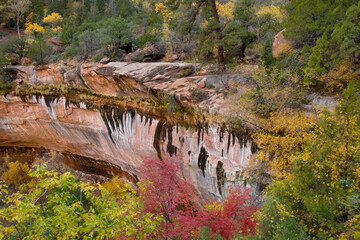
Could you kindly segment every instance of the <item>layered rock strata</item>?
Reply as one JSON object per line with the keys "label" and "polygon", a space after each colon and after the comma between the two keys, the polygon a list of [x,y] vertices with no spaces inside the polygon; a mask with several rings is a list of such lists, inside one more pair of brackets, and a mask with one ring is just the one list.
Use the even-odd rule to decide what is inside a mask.
{"label": "layered rock strata", "polygon": [[206,196],[219,196],[224,194],[224,189],[235,183],[244,183],[242,172],[246,167],[251,156],[256,149],[246,132],[230,133],[217,127],[198,127],[188,128],[169,124],[165,121],[146,116],[131,108],[121,108],[103,107],[106,109],[88,109],[85,103],[75,104],[68,104],[64,96],[56,99],[46,97],[32,96],[26,97],[26,102],[19,97],[0,97],[0,146],[18,146],[50,149],[84,157],[105,163],[109,166],[115,166],[125,172],[128,179],[134,181],[142,176],[138,169],[141,163],[142,159],[152,157],[174,157],[178,159],[183,169],[183,176],[187,179],[202,193]]}
{"label": "layered rock strata", "polygon": [[[216,126],[208,126],[200,121],[187,116],[186,107],[186,95],[199,77],[190,76],[194,70],[194,64],[178,63],[129,63],[117,62],[105,64],[84,64],[73,67],[62,65],[50,65],[41,67],[27,66],[13,66],[7,70],[17,82],[29,84],[6,96],[0,98],[0,146],[26,147],[48,149],[65,153],[76,157],[69,162],[80,169],[83,164],[85,170],[92,166],[105,169],[108,174],[101,174],[108,177],[119,173],[129,180],[135,182],[142,177],[139,167],[144,158],[156,158],[175,157],[181,164],[183,177],[188,179],[204,196],[223,196],[228,186],[235,184],[246,184],[244,172],[252,155],[256,150],[256,146],[251,142],[248,132],[244,129],[230,132]],[[158,92],[164,90],[173,97],[165,99],[160,98]],[[84,164],[87,158],[92,163],[88,165]],[[76,161],[82,162],[79,166]],[[145,102],[143,107],[141,101]]]}

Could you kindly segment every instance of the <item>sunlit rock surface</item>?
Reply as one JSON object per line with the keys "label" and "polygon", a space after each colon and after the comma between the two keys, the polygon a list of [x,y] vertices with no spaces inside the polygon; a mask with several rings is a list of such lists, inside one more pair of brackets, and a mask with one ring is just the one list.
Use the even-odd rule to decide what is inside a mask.
{"label": "sunlit rock surface", "polygon": [[115,109],[107,109],[101,113],[95,109],[86,109],[85,104],[75,105],[66,105],[65,97],[59,99],[30,96],[25,103],[18,97],[0,97],[0,146],[17,146],[42,148],[65,152],[105,162],[111,166],[116,166],[128,174],[127,178],[133,180],[141,177],[141,173],[137,170],[143,159],[149,157],[177,157],[183,169],[183,176],[187,179],[202,193],[206,196],[220,196],[226,187],[235,183],[244,184],[242,172],[246,167],[251,156],[256,148],[251,142],[246,132],[229,134],[217,127],[200,127],[196,129],[187,129],[181,126],[171,126],[165,122],[139,115],[135,110],[127,111]]}
{"label": "sunlit rock surface", "polygon": [[[106,105],[89,110],[86,103],[72,104],[63,97],[58,98],[41,96],[15,97],[10,95],[0,98],[0,146],[34,147],[54,150],[82,157],[81,164],[77,164],[77,169],[87,169],[91,165],[80,167],[85,164],[87,158],[102,164],[92,164],[98,169],[102,168],[110,172],[108,176],[120,174],[133,182],[142,177],[138,169],[143,159],[150,157],[154,158],[176,157],[181,164],[183,177],[187,179],[205,196],[222,196],[227,187],[234,184],[246,185],[247,181],[244,172],[256,148],[251,142],[248,131],[242,130],[230,133],[217,126],[208,126],[204,123],[189,128],[179,125],[172,125],[165,121],[141,114],[134,108],[115,109]],[[69,66],[65,64],[38,67],[30,66],[11,66],[8,70],[12,77],[29,84],[43,84],[71,86],[88,89],[104,95],[117,96],[136,96],[145,97],[157,91],[163,91],[181,102],[191,103],[191,89],[197,86],[197,80],[202,77],[192,75],[195,68],[194,64],[182,63],[137,63],[111,62],[106,64],[90,63]],[[206,89],[204,93],[213,94],[214,89]]]}

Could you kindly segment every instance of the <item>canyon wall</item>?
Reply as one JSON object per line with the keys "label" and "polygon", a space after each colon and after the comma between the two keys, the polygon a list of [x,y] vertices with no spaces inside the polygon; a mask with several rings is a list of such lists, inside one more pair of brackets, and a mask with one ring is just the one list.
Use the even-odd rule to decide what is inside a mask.
{"label": "canyon wall", "polygon": [[247,165],[248,161],[255,149],[246,133],[231,134],[216,127],[201,127],[197,129],[169,125],[165,122],[139,115],[135,110],[123,111],[116,109],[109,109],[103,113],[93,109],[86,109],[85,104],[81,104],[80,108],[71,104],[66,107],[65,98],[52,99],[32,96],[25,103],[18,97],[0,98],[0,146],[18,146],[50,149],[86,157],[107,163],[111,166],[117,166],[127,173],[126,177],[130,180],[141,178],[138,168],[143,158],[150,157],[176,157],[181,163],[184,177],[190,181],[201,193],[219,195],[224,193],[224,188],[234,182],[241,182],[242,171]]}
{"label": "canyon wall", "polygon": [[[142,177],[138,169],[143,158],[157,158],[174,157],[180,162],[182,169],[182,176],[192,183],[203,195],[210,197],[223,195],[228,186],[235,184],[247,184],[243,172],[256,148],[250,139],[249,134],[245,129],[230,133],[217,126],[203,126],[199,125],[190,127],[171,124],[165,120],[160,120],[140,112],[133,108],[120,108],[104,105],[101,109],[88,107],[87,103],[70,104],[65,97],[36,96],[32,95],[24,97],[15,96],[10,94],[5,97],[0,97],[0,146],[29,147],[49,149],[87,158],[99,163],[109,171],[108,175],[114,175],[120,173],[129,180],[135,182]],[[119,73],[121,69],[110,64],[97,70],[97,85],[107,86],[99,80],[106,79],[116,85],[116,94],[120,93],[119,89],[123,89],[122,93],[145,94],[142,90],[140,82],[143,76],[147,82],[151,78],[169,78],[164,70],[161,75],[147,72],[142,75],[133,69],[130,74]],[[81,74],[83,85],[89,85],[92,80],[88,75]],[[173,76],[180,71],[184,72],[183,68],[178,68],[171,66]],[[113,79],[128,78],[126,85]],[[108,86],[99,92],[105,93],[115,89]],[[51,77],[41,78],[30,73],[33,79],[50,79]],[[23,81],[30,81],[29,75],[24,74]],[[55,80],[48,80],[47,84],[53,84]],[[18,71],[17,76],[21,75],[25,71]],[[116,169],[113,174],[111,169]]]}

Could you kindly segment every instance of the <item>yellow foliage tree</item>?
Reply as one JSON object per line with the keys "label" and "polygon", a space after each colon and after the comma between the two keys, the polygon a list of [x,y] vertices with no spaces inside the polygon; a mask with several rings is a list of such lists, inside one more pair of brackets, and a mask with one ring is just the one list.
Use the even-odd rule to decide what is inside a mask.
{"label": "yellow foliage tree", "polygon": [[223,17],[227,21],[233,19],[234,15],[235,3],[232,1],[230,1],[224,4],[219,3],[221,2],[216,1],[216,5],[218,12],[219,16]]}
{"label": "yellow foliage tree", "polygon": [[358,69],[354,70],[351,63],[344,62],[335,66],[327,73],[321,76],[319,79],[325,86],[326,90],[331,93],[341,91],[345,88],[350,81],[355,80],[358,78],[359,74],[360,73]]}
{"label": "yellow foliage tree", "polygon": [[284,17],[284,15],[282,14],[279,6],[276,6],[272,5],[268,6],[264,5],[256,12],[257,16],[263,16],[268,14],[272,16],[272,18],[281,23],[283,21]]}
{"label": "yellow foliage tree", "polygon": [[31,179],[28,174],[30,170],[30,169],[27,163],[21,163],[17,161],[9,163],[9,169],[2,175],[2,179],[9,185],[12,184],[16,186],[17,188],[22,184],[30,182]]}
{"label": "yellow foliage tree", "polygon": [[26,28],[25,33],[30,34],[35,33],[33,34],[40,33],[44,33],[45,31],[44,27],[41,26],[36,23],[29,23]]}
{"label": "yellow foliage tree", "polygon": [[170,56],[172,55],[172,46],[171,39],[170,22],[172,19],[174,15],[173,12],[168,10],[166,6],[162,3],[156,3],[155,6],[155,10],[157,13],[161,13],[163,17],[163,30],[164,38],[167,44],[167,53],[166,57],[165,57],[167,61],[170,60]]}
{"label": "yellow foliage tree", "polygon": [[285,176],[292,166],[292,155],[296,152],[301,151],[304,147],[305,143],[309,140],[312,135],[310,131],[314,126],[314,119],[306,116],[302,113],[297,113],[282,112],[278,113],[272,113],[265,125],[264,130],[256,132],[253,136],[254,140],[260,148],[254,160],[254,164],[259,162],[266,165],[266,169],[270,170],[271,176],[280,178]]}
{"label": "yellow foliage tree", "polygon": [[51,28],[52,31],[55,32],[59,31],[63,28],[57,25],[62,22],[63,19],[61,15],[57,13],[52,13],[43,18],[43,22],[49,24],[50,24]]}
{"label": "yellow foliage tree", "polygon": [[130,184],[124,182],[124,181],[120,176],[116,176],[110,181],[108,181],[103,184],[103,187],[108,191],[111,196],[119,198],[120,197],[130,194],[135,194],[134,190],[133,189]]}
{"label": "yellow foliage tree", "polygon": [[44,23],[47,23],[52,25],[52,26],[56,25],[55,26],[63,20],[62,16],[60,14],[56,13],[51,13],[53,14],[50,14],[43,18]]}

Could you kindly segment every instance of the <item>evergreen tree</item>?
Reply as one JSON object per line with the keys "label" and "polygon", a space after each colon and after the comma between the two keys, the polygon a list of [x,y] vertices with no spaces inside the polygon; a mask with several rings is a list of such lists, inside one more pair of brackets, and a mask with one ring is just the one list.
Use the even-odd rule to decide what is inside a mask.
{"label": "evergreen tree", "polygon": [[329,43],[327,35],[326,36],[325,32],[321,38],[317,40],[316,45],[311,50],[311,54],[309,57],[308,68],[314,70],[316,74],[320,75],[324,74],[329,70],[330,66],[330,56]]}
{"label": "evergreen tree", "polygon": [[360,13],[360,2],[352,6],[347,10],[345,19],[337,25],[335,27],[332,37],[335,44],[338,48],[342,57],[346,59],[350,59],[358,64],[360,60],[360,23],[359,19]]}
{"label": "evergreen tree", "polygon": [[320,0],[316,1],[310,0],[296,0],[289,3],[286,8],[288,17],[285,23],[286,30],[285,35],[297,45],[301,47],[307,44],[310,46],[314,46],[318,38],[319,38],[326,32],[332,32],[334,25],[338,23],[342,18],[347,8],[353,4],[359,2],[356,0],[348,0],[344,1],[340,0]]}
{"label": "evergreen tree", "polygon": [[71,17],[69,17],[65,20],[65,24],[63,28],[60,36],[60,39],[65,45],[70,46],[75,37],[75,36],[77,32],[77,27],[76,27],[74,19]]}
{"label": "evergreen tree", "polygon": [[270,40],[271,39],[267,39],[263,48],[263,50],[262,54],[261,59],[264,63],[265,66],[267,67],[271,66],[274,62],[274,60],[272,50],[272,44]]}
{"label": "evergreen tree", "polygon": [[223,40],[224,49],[225,51],[227,60],[236,57],[240,57],[242,60],[245,56],[245,51],[247,47],[256,41],[256,35],[250,31],[250,27],[254,26],[255,20],[255,16],[254,5],[252,1],[246,0],[241,0],[237,2],[234,13],[234,19],[227,23],[224,29],[223,34],[224,35]]}
{"label": "evergreen tree", "polygon": [[41,0],[36,0],[35,5],[34,3],[33,11],[32,22],[34,22],[40,24],[44,16],[44,8]]}
{"label": "evergreen tree", "polygon": [[50,57],[52,52],[51,47],[46,44],[46,40],[44,35],[42,34],[37,34],[34,40],[31,45],[30,49],[29,50],[29,55],[31,60],[36,62],[38,64],[44,64],[48,63]]}

